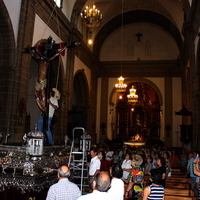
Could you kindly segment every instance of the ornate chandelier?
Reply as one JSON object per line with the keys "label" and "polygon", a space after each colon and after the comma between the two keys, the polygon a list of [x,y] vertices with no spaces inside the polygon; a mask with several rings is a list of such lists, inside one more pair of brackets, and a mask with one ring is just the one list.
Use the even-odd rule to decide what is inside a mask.
{"label": "ornate chandelier", "polygon": [[88,6],[86,6],[84,10],[80,13],[82,24],[83,24],[87,27],[98,27],[101,23],[102,17],[102,13],[101,15],[100,10],[97,9],[94,3],[95,2],[91,2]]}
{"label": "ornate chandelier", "polygon": [[138,95],[136,95],[136,88],[135,90],[134,85],[131,86],[133,87],[129,90],[130,92],[129,96],[128,94],[127,96],[129,104],[130,103],[136,103],[138,100]]}
{"label": "ornate chandelier", "polygon": [[116,91],[119,93],[121,93],[125,92],[127,86],[128,85],[124,84],[124,80],[123,76],[120,76],[118,79],[118,84],[115,84]]}

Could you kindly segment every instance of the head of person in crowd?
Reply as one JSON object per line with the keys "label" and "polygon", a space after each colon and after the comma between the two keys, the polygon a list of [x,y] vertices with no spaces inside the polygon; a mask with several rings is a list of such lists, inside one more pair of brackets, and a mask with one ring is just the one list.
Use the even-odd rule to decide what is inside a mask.
{"label": "head of person in crowd", "polygon": [[97,147],[92,147],[90,150],[90,154],[92,158],[96,156],[97,156],[98,151]]}
{"label": "head of person in crowd", "polygon": [[116,163],[114,163],[111,167],[110,172],[111,176],[117,178],[121,179],[123,175],[123,171],[121,165],[120,165]]}
{"label": "head of person in crowd", "polygon": [[164,151],[166,152],[163,152],[163,156],[165,159],[169,159],[169,155],[170,156],[168,151]]}
{"label": "head of person in crowd", "polygon": [[165,167],[166,163],[166,162],[165,158],[160,156],[160,158],[159,156],[156,163],[158,167]]}
{"label": "head of person in crowd", "polygon": [[93,183],[93,189],[96,190],[100,191],[101,192],[107,192],[107,191],[110,187],[111,182],[111,178],[109,174],[106,172],[102,171],[100,172],[96,175],[94,180]]}
{"label": "head of person in crowd", "polygon": [[70,174],[70,170],[69,169],[66,165],[61,165],[63,166],[59,167],[58,172],[58,179],[67,178],[69,178]]}
{"label": "head of person in crowd", "polygon": [[130,153],[126,153],[125,158],[126,161],[133,159],[131,158],[131,154]]}
{"label": "head of person in crowd", "polygon": [[159,185],[161,185],[162,181],[162,171],[161,173],[160,169],[151,169],[150,174],[150,179],[152,183]]}
{"label": "head of person in crowd", "polygon": [[97,155],[100,160],[105,160],[105,156],[106,158],[105,153],[104,151],[103,151],[99,151]]}
{"label": "head of person in crowd", "polygon": [[146,161],[147,159],[147,163],[152,163],[153,161],[153,160],[152,156],[147,156]]}
{"label": "head of person in crowd", "polygon": [[139,166],[143,163],[143,159],[142,159],[141,155],[136,154],[132,160],[131,164],[134,168],[134,166]]}

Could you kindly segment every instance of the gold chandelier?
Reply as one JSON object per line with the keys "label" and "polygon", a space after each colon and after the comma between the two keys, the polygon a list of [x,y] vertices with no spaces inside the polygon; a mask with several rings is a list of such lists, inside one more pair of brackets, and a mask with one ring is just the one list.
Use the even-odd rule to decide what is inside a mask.
{"label": "gold chandelier", "polygon": [[129,90],[130,92],[129,96],[128,94],[127,96],[129,104],[130,103],[136,103],[138,100],[138,95],[136,93],[136,88],[135,90],[134,85],[131,86],[133,87]]}
{"label": "gold chandelier", "polygon": [[[115,84],[116,91],[119,93],[124,93],[126,90],[127,85],[125,84],[124,83],[124,79],[122,75],[118,78],[118,84]],[[122,66],[123,68],[122,59],[122,54],[123,38],[123,0],[122,1],[122,6],[121,21],[121,47],[120,49],[121,53],[120,51],[121,57],[121,67],[120,65],[121,69],[121,75],[122,73]],[[121,98],[123,97],[121,96],[120,96]]]}
{"label": "gold chandelier", "polygon": [[124,80],[123,76],[120,76],[118,79],[118,84],[115,84],[116,91],[119,93],[121,93],[125,92],[127,86],[128,85],[124,84]]}
{"label": "gold chandelier", "polygon": [[84,10],[80,13],[81,19],[82,24],[83,24],[87,27],[98,27],[101,23],[102,17],[102,13],[101,15],[100,10],[97,9],[94,3],[95,2],[89,2],[91,3],[87,6],[86,6]]}

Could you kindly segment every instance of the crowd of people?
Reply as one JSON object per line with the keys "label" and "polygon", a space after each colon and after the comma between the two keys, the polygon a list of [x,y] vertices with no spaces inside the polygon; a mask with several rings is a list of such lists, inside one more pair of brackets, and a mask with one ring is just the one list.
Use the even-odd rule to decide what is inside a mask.
{"label": "crowd of people", "polygon": [[[58,171],[58,182],[50,187],[46,200],[62,200],[66,199],[75,200],[88,200],[92,199],[127,200],[164,200],[164,191],[166,178],[171,175],[172,169],[178,168],[183,172],[185,177],[191,177],[191,187],[195,192],[195,196],[198,196],[197,182],[199,184],[200,169],[199,168],[199,160],[197,156],[197,152],[187,152],[183,150],[177,153],[175,149],[168,149],[164,146],[154,146],[150,148],[137,148],[129,146],[124,146],[119,149],[112,149],[111,147],[107,146],[94,145],[91,149],[88,155],[88,185],[90,189],[88,194],[81,195],[80,191],[76,185],[68,180],[69,176],[69,170],[67,166],[61,166]],[[148,183],[144,182],[148,179]]]}

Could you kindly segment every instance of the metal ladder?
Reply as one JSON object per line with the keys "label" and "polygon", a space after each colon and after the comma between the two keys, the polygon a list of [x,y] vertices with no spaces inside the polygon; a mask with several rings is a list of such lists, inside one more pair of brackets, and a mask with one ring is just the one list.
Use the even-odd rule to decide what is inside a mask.
{"label": "metal ladder", "polygon": [[[73,138],[70,153],[68,164],[68,166],[71,166],[72,172],[71,177],[73,182],[79,186],[82,193],[83,191],[83,186],[88,186],[88,184],[85,184],[84,180],[85,181],[87,182],[88,179],[87,174],[88,174],[87,159],[86,145],[85,138],[85,129],[81,127],[75,127],[73,130]],[[82,151],[73,151],[74,147],[75,133],[76,130],[81,130],[83,134],[82,137]],[[78,179],[78,183],[76,183],[77,181]]]}

